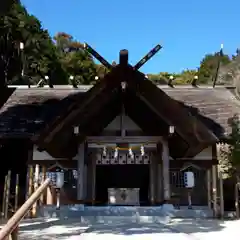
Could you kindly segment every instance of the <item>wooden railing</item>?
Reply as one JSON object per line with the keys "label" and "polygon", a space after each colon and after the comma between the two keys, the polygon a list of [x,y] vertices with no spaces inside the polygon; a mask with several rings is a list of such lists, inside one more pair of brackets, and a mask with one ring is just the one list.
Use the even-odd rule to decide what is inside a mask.
{"label": "wooden railing", "polygon": [[3,227],[0,231],[0,240],[5,240],[11,233],[17,229],[21,220],[25,217],[28,212],[38,200],[41,196],[47,189],[49,186],[51,182],[51,181],[48,177],[42,184],[27,200],[8,221]]}

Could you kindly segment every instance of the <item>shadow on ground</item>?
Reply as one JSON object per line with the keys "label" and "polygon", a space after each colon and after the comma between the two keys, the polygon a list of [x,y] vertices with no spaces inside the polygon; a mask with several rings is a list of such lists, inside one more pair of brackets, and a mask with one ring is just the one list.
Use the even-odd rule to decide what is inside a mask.
{"label": "shadow on ground", "polygon": [[40,240],[55,239],[66,239],[69,237],[78,236],[84,233],[91,233],[99,235],[103,234],[126,235],[152,234],[157,233],[180,233],[180,232],[188,234],[201,233],[215,232],[225,230],[224,221],[222,221],[207,219],[198,220],[192,219],[174,219],[171,223],[167,224],[157,223],[143,223],[129,222],[119,221],[119,223],[107,223],[97,224],[93,226],[89,227],[85,224],[81,224],[78,219],[66,219],[62,220],[56,219],[48,219],[44,220],[34,220],[32,221],[28,220],[23,223],[20,228],[20,239],[29,239],[36,238]]}
{"label": "shadow on ground", "polygon": [[226,221],[219,220],[213,219],[174,219],[173,221],[168,224],[168,227],[177,231],[187,233],[185,234],[200,233],[215,232],[224,230]]}
{"label": "shadow on ground", "polygon": [[147,224],[141,223],[131,223],[127,224],[125,223],[121,223],[119,224],[103,224],[96,226],[88,228],[85,233],[101,234],[128,235],[150,234],[159,233],[172,233],[173,231],[172,229],[162,224],[146,223]]}
{"label": "shadow on ground", "polygon": [[180,232],[188,234],[203,232],[205,233],[210,232],[222,231],[225,227],[224,225],[224,221],[222,221],[207,219],[198,220],[192,219],[177,219],[172,222],[168,224],[156,223],[145,223],[138,224],[134,223],[130,224],[122,224],[116,225],[102,224],[97,226],[91,227],[85,231],[90,232],[98,234],[109,234],[109,233],[113,234],[128,235],[136,234],[157,233],[168,233],[166,232],[178,233]]}
{"label": "shadow on ground", "polygon": [[31,222],[30,220],[24,221],[24,223],[20,225],[20,238],[18,239],[26,240],[36,238],[40,240],[59,239],[65,239],[72,236],[78,236],[84,232],[88,227],[87,225],[81,224],[80,224],[78,219],[66,219],[62,220],[56,219],[46,219],[44,220],[34,220]]}

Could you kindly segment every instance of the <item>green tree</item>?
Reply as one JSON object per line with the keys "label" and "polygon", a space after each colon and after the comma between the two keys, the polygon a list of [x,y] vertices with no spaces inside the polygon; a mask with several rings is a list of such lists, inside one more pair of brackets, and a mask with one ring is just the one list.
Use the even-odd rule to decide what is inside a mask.
{"label": "green tree", "polygon": [[74,81],[75,79],[76,84],[90,84],[94,82],[95,81],[95,77],[97,74],[96,64],[94,62],[92,57],[88,52],[83,49],[83,44],[77,41],[75,41],[71,35],[64,33],[58,33],[54,38],[58,56],[59,59],[65,72],[70,76],[70,75],[74,76]]}
{"label": "green tree", "polygon": [[168,81],[171,74],[167,72],[161,72],[158,74],[149,74],[147,75],[149,80],[153,81],[156,84],[167,84]]}
{"label": "green tree", "polygon": [[201,83],[207,84],[212,82],[213,81],[216,74],[218,63],[220,59],[221,65],[222,66],[224,66],[230,63],[231,61],[230,57],[228,55],[216,53],[214,54],[207,54],[203,59],[200,64],[199,73],[198,71],[199,78],[198,82]]}
{"label": "green tree", "polygon": [[104,66],[101,64],[96,64],[96,71],[97,75],[100,79],[104,77],[107,72],[108,74],[108,69]]}
{"label": "green tree", "polygon": [[221,170],[224,173],[229,177],[236,177],[240,180],[240,120],[238,116],[239,115],[234,115],[233,117],[228,120],[229,127],[231,128],[231,132],[228,137],[228,143],[226,144],[221,144],[220,149],[220,162],[219,162]]}
{"label": "green tree", "polygon": [[231,166],[230,170],[232,175],[233,174],[240,176],[240,121],[238,116],[236,115],[233,116],[233,117],[229,119],[229,124],[232,130],[230,135],[229,138],[230,139],[229,142],[230,146],[229,150],[229,162]]}
{"label": "green tree", "polygon": [[198,73],[196,70],[185,70],[183,71],[179,74],[175,75],[174,85],[175,84],[179,84],[177,85],[186,84],[191,84],[195,76],[199,74]]}
{"label": "green tree", "polygon": [[[48,73],[52,64],[52,60],[55,59],[54,45],[47,31],[43,29],[39,20],[34,15],[29,15],[24,7],[17,1],[11,8],[8,13],[0,18],[1,32],[1,57],[0,62],[1,72],[3,75],[2,84],[17,84],[36,83],[39,79]],[[24,43],[24,50],[20,50],[20,43]],[[22,68],[24,71],[25,78],[21,77]]]}

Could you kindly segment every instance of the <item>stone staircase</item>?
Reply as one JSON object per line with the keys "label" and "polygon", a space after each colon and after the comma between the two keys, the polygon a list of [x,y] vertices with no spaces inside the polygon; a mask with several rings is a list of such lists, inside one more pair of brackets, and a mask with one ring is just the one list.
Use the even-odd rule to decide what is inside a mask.
{"label": "stone staircase", "polygon": [[94,207],[92,206],[88,207],[81,205],[76,205],[72,206],[61,206],[60,210],[56,210],[55,206],[46,206],[39,209],[38,213],[38,217],[49,218],[67,219],[65,218],[74,219],[78,219],[82,223],[91,225],[100,224],[104,223],[104,224],[116,222],[139,222],[137,223],[145,222],[143,223],[150,222],[166,222],[170,220],[170,214],[171,210],[167,210],[162,207],[130,207],[120,206]]}
{"label": "stone staircase", "polygon": [[125,222],[152,223],[164,223],[168,222],[173,218],[212,218],[212,211],[207,208],[209,207],[196,207],[192,209],[188,209],[187,207],[182,207],[179,209],[174,209],[172,205],[156,206],[152,207],[126,206],[110,206],[102,207],[100,206],[96,207],[92,206],[76,205],[64,205],[66,206],[61,206],[60,210],[56,210],[56,206],[47,206],[41,207],[38,211],[38,217],[50,218],[67,219],[65,218],[74,219],[78,219],[82,223],[91,225],[101,223]]}
{"label": "stone staircase", "polygon": [[74,205],[66,205],[57,210],[55,206],[45,206],[38,209],[38,218],[34,219],[24,219],[20,225],[20,239],[28,240],[33,239],[45,240],[50,239],[68,239],[73,236],[80,236],[81,234],[91,232],[94,228],[110,226],[114,229],[118,226],[123,226],[128,227],[133,226],[154,226],[159,230],[161,226],[167,225],[174,222],[173,218],[188,218],[183,221],[195,221],[189,218],[207,218],[212,216],[212,212],[206,207],[196,207],[192,209],[187,209],[187,207],[181,207],[180,210],[174,209],[172,205],[168,205],[151,207],[146,207],[116,206],[96,207],[92,206]]}
{"label": "stone staircase", "polygon": [[187,206],[183,206],[179,209],[175,209],[172,215],[172,218],[212,218],[213,216],[213,211],[206,206],[196,206],[192,208],[194,209],[188,209],[188,207]]}

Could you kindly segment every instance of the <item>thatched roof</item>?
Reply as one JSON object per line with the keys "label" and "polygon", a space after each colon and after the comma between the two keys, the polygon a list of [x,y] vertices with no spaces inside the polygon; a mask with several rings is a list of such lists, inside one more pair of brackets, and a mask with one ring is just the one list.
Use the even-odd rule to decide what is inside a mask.
{"label": "thatched roof", "polygon": [[58,89],[30,88],[32,89],[24,88],[16,88],[12,95],[8,99],[0,110],[0,137],[29,137],[35,134],[40,130],[45,127],[47,123],[52,120],[55,116],[61,113],[74,99],[75,94],[78,93],[78,97],[80,92],[73,89]]}
{"label": "thatched roof", "polygon": [[[67,86],[65,87],[57,87],[53,89],[41,88],[17,88],[9,98],[0,110],[0,137],[28,137],[34,135],[53,119],[64,111],[76,98],[76,93],[79,101],[79,93],[81,92],[84,97],[84,93],[92,86],[73,89]],[[240,114],[240,103],[232,92],[232,89],[223,87],[218,87],[214,88],[208,87],[203,87],[195,88],[188,86],[172,88],[165,86],[159,86],[163,91],[171,97],[183,103],[195,115],[211,130],[214,132],[217,137],[222,138],[226,136],[230,133],[231,129],[229,128],[228,121],[234,114]]]}

